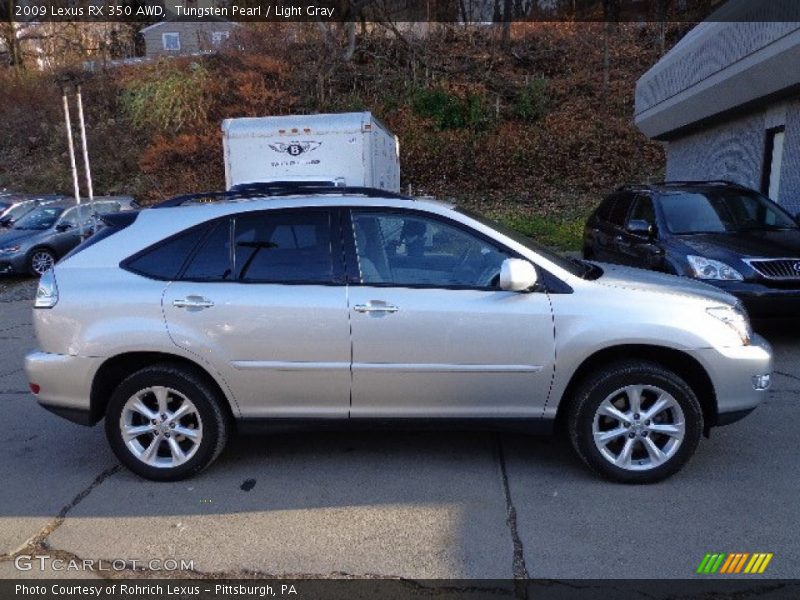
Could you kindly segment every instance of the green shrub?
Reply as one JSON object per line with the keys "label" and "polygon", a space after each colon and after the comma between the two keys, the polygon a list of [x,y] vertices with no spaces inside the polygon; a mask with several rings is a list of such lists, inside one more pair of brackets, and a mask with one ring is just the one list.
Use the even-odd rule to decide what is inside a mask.
{"label": "green shrub", "polygon": [[209,78],[208,72],[202,64],[195,62],[190,63],[186,69],[173,61],[162,61],[156,65],[154,71],[148,70],[126,82],[122,98],[122,106],[126,115],[137,128],[151,128],[157,131],[174,133],[205,122],[207,118],[208,102],[205,91]]}
{"label": "green shrub", "polygon": [[528,82],[517,94],[514,103],[514,112],[517,117],[523,121],[531,123],[537,121],[545,115],[549,108],[548,79],[541,77]]}
{"label": "green shrub", "polygon": [[491,124],[492,118],[484,96],[480,94],[470,93],[463,98],[442,89],[419,89],[412,96],[412,108],[417,115],[432,119],[437,129],[441,130],[450,129],[462,129],[483,130]]}
{"label": "green shrub", "polygon": [[499,221],[505,225],[533,239],[541,244],[564,251],[576,251],[581,249],[585,219],[580,218],[568,219],[548,218],[540,216],[506,215],[500,217]]}

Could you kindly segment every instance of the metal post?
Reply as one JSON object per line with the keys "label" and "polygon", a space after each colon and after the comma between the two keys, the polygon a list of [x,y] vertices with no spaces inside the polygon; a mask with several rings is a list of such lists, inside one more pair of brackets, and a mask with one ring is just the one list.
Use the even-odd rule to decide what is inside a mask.
{"label": "metal post", "polygon": [[[66,90],[64,90],[63,101],[67,134],[68,139],[69,153],[71,167],[73,178],[75,199],[78,206],[80,206],[80,196],[78,176],[75,157],[74,143],[71,126],[71,121]],[[79,214],[78,222],[79,226],[79,234],[82,239],[83,235],[83,224]],[[78,212],[81,210],[78,207]]]}
{"label": "metal post", "polygon": [[[92,218],[94,223],[94,200],[92,179],[88,151],[84,115],[80,85],[77,88],[77,99],[79,122],[81,135],[83,159],[85,170],[86,182]],[[96,222],[95,227],[96,230]]]}

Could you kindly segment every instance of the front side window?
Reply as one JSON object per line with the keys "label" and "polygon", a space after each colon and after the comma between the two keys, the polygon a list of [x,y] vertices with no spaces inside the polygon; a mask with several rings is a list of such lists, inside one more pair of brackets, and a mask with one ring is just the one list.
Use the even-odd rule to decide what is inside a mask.
{"label": "front side window", "polygon": [[92,225],[91,208],[89,205],[82,205],[71,208],[64,212],[60,221],[59,224],[67,224],[71,227],[79,227],[79,220],[85,225]]}
{"label": "front side window", "polygon": [[643,221],[651,225],[655,225],[656,221],[656,217],[652,199],[646,196],[637,196],[632,209],[628,218],[628,224],[632,221]]}
{"label": "front side window", "polygon": [[167,32],[162,35],[163,48],[167,51],[180,51],[181,47],[180,38],[180,34],[177,32]]}
{"label": "front side window", "polygon": [[494,245],[460,228],[437,219],[411,213],[393,212],[354,211],[352,220],[361,283],[406,286],[454,287],[496,289],[501,265],[508,256]]}

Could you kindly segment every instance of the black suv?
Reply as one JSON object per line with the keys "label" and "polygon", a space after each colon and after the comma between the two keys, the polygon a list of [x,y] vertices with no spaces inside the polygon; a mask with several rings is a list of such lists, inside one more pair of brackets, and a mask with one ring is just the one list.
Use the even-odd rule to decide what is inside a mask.
{"label": "black suv", "polygon": [[657,184],[624,186],[604,199],[588,220],[584,235],[583,254],[586,259],[621,264],[695,278],[714,285],[740,298],[753,316],[800,316],[800,228],[797,220],[779,206],[756,191],[727,181],[704,182],[672,182]]}

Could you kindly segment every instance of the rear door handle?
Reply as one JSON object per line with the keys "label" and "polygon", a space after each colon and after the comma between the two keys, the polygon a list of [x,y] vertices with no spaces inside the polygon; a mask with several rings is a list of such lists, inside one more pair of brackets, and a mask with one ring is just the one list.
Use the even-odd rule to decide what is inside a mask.
{"label": "rear door handle", "polygon": [[195,308],[200,309],[209,308],[214,306],[214,302],[201,296],[188,296],[183,299],[177,299],[172,302],[173,306],[177,308]]}
{"label": "rear door handle", "polygon": [[353,307],[356,312],[363,313],[378,313],[382,312],[391,313],[399,312],[399,307],[379,301],[371,301],[364,304],[360,304]]}

